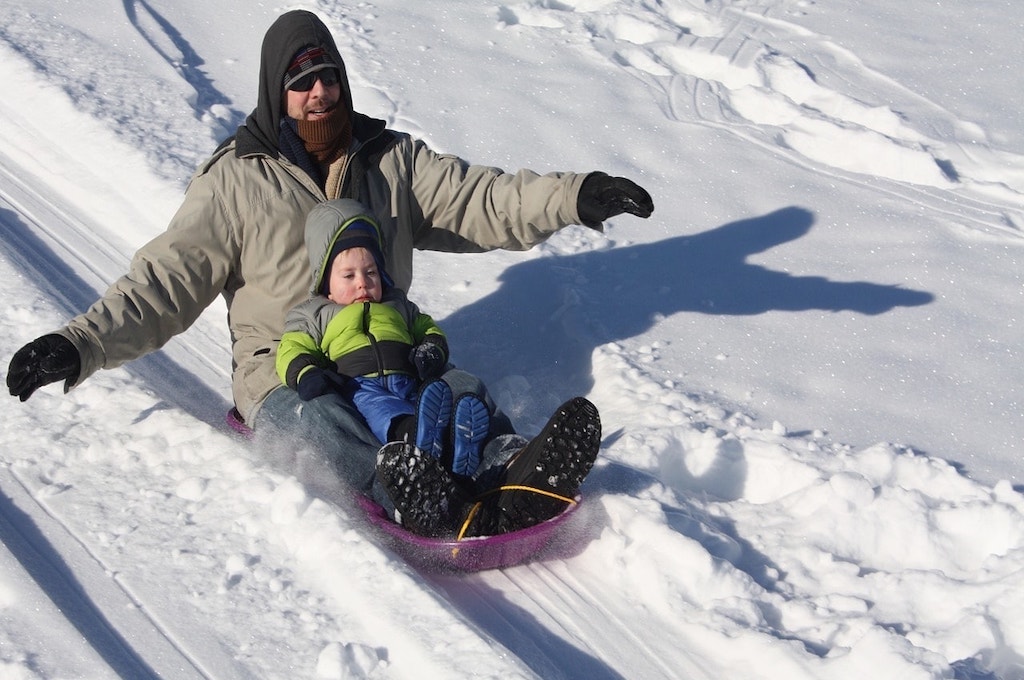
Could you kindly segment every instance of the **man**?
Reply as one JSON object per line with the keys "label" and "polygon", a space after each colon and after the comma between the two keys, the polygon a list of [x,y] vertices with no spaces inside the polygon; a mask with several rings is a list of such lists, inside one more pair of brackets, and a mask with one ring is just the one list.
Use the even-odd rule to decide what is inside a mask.
{"label": "man", "polygon": [[[333,394],[302,403],[295,391],[282,387],[275,371],[275,356],[287,310],[302,300],[310,274],[303,241],[305,217],[315,205],[332,198],[355,198],[370,208],[382,230],[387,268],[397,287],[408,291],[413,276],[413,248],[458,252],[528,249],[564,226],[581,223],[598,229],[603,220],[626,211],[646,218],[654,209],[649,194],[631,181],[598,173],[508,174],[431,151],[424,143],[355,111],[344,62],[327,27],[312,13],[299,10],[282,14],[267,31],[262,45],[258,100],[254,112],[193,176],[182,204],[165,232],[137,251],[129,270],[91,308],[61,328],[26,345],[12,357],[7,380],[10,393],[26,401],[38,387],[63,380],[68,391],[100,368],[113,368],[157,349],[190,326],[219,294],[226,299],[232,346],[234,403],[244,420],[257,431],[284,432],[319,449],[333,461],[341,477],[359,489],[369,489],[375,477],[376,439],[351,405]],[[457,390],[484,392],[481,384],[456,385]]]}

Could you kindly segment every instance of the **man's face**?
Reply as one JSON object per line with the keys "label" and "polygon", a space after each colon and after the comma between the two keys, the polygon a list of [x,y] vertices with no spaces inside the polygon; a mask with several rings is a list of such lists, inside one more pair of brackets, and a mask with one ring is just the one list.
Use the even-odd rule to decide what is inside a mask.
{"label": "man's face", "polygon": [[[310,75],[317,77],[309,90],[303,91],[292,89],[286,90],[285,97],[286,114],[296,120],[313,121],[326,117],[330,111],[337,105],[341,94],[341,86],[337,76],[337,71],[330,69],[325,69]],[[325,85],[322,78],[326,78],[333,85]]]}

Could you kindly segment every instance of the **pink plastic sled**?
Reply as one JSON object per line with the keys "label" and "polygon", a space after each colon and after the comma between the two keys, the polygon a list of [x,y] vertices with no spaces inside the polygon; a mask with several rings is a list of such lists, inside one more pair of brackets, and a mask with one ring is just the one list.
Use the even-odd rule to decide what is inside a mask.
{"label": "pink plastic sled", "polygon": [[360,493],[357,501],[371,522],[388,540],[392,547],[414,566],[429,571],[452,571],[471,572],[509,567],[525,563],[542,556],[546,548],[552,545],[560,534],[559,529],[578,507],[579,502],[570,505],[560,514],[545,522],[510,533],[492,536],[465,538],[461,540],[422,537],[411,533],[390,519],[379,505]]}
{"label": "pink plastic sled", "polygon": [[[382,507],[360,492],[356,497],[357,503],[373,527],[386,538],[390,546],[411,564],[424,570],[470,572],[509,567],[525,563],[542,556],[545,550],[554,544],[560,533],[560,529],[579,506],[579,497],[560,514],[542,523],[513,532],[494,536],[465,538],[461,540],[423,537],[409,532],[390,518]],[[231,409],[226,416],[227,423],[235,431],[248,439],[253,433],[235,409]]]}

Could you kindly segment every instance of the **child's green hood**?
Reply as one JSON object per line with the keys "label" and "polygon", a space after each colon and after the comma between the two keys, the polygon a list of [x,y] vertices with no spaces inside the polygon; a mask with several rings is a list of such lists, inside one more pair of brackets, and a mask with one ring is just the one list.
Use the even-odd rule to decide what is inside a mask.
{"label": "child's green hood", "polygon": [[383,244],[379,227],[367,208],[359,202],[351,199],[336,199],[319,204],[308,214],[306,222],[305,239],[311,267],[312,277],[311,294],[325,294],[323,287],[329,272],[330,263],[339,252],[352,247],[365,247],[372,253],[377,264],[385,289],[393,284],[384,267]]}

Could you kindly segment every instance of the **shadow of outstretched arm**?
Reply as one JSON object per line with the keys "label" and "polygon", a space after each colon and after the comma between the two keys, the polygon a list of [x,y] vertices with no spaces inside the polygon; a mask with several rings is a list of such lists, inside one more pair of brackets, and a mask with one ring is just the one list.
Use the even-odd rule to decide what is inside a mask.
{"label": "shadow of outstretched arm", "polygon": [[810,232],[815,215],[802,207],[788,207],[762,216],[730,223],[699,234],[679,236],[656,242],[558,257],[537,258],[508,268],[501,276],[500,289],[442,320],[458,356],[472,358],[463,367],[480,375],[490,386],[516,375],[525,377],[540,413],[549,410],[570,394],[586,393],[592,385],[590,357],[597,346],[634,337],[650,329],[658,319],[681,313],[716,315],[754,315],[778,310],[796,312],[811,310],[848,311],[877,316],[894,308],[924,305],[935,299],[930,293],[863,281],[837,281],[821,275],[795,275],[747,262],[750,256],[790,243]]}

